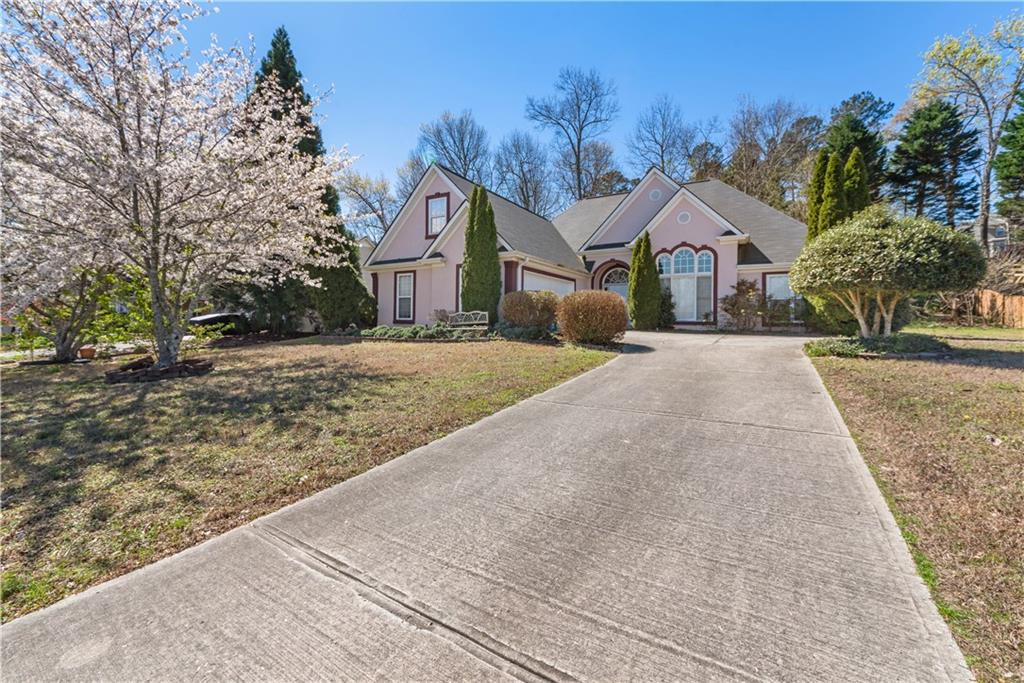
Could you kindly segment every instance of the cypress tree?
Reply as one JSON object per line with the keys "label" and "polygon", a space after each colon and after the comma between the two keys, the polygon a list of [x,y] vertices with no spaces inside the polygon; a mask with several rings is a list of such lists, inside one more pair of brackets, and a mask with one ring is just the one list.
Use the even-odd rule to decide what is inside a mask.
{"label": "cypress tree", "polygon": [[871,202],[867,168],[859,147],[854,147],[843,169],[844,196],[848,214],[852,215],[869,206]]}
{"label": "cypress tree", "polygon": [[843,161],[837,153],[831,153],[827,167],[821,205],[819,210],[817,235],[819,235],[834,226],[848,216],[846,207],[843,177]]}
{"label": "cypress tree", "polygon": [[466,230],[462,274],[461,299],[463,309],[469,311],[487,311],[491,325],[497,320],[497,312],[501,294],[501,271],[498,252],[496,223],[493,210],[486,191],[477,185],[471,195],[469,219]]}
{"label": "cypress tree", "polygon": [[806,190],[807,204],[807,242],[817,236],[818,219],[829,157],[828,151],[821,149],[816,156],[813,171]]}
{"label": "cypress tree", "polygon": [[644,232],[634,247],[632,252],[628,286],[628,309],[634,328],[640,330],[650,330],[656,328],[660,319],[661,298],[661,288],[655,260],[652,253],[649,234]]}

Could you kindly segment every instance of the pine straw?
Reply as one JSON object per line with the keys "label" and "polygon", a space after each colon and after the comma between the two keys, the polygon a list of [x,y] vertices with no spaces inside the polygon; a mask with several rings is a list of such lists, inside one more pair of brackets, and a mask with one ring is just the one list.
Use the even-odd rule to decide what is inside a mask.
{"label": "pine straw", "polygon": [[103,372],[124,361],[71,366],[23,367],[4,371],[2,490],[3,619],[8,620],[202,541],[360,473],[606,361],[612,354],[598,351],[497,341],[486,344],[347,344],[314,338],[203,353],[217,366],[213,374],[146,384],[104,385]]}
{"label": "pine straw", "polygon": [[814,360],[905,534],[920,571],[975,674],[982,680],[1024,679],[1024,344],[973,341],[952,343],[961,350],[950,359],[922,360],[876,360],[821,358]]}

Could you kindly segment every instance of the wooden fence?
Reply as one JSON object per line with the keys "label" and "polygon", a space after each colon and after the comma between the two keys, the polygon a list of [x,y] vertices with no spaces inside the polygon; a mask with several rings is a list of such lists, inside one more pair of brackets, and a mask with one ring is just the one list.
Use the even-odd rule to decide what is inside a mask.
{"label": "wooden fence", "polygon": [[1024,295],[1004,295],[991,290],[983,290],[976,298],[976,314],[991,324],[1001,325],[1007,327],[1024,328]]}

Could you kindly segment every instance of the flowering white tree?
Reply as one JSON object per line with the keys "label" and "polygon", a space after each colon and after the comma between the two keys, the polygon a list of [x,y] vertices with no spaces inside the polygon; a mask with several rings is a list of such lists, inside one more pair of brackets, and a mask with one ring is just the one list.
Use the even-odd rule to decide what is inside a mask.
{"label": "flowering white tree", "polygon": [[188,0],[2,0],[7,21],[0,64],[3,87],[2,131],[4,188],[4,267],[7,299],[19,307],[48,298],[93,269],[135,265],[145,274],[151,297],[159,367],[175,364],[188,319],[212,284],[230,278],[257,278],[268,271],[309,281],[308,268],[344,266],[338,255],[340,218],[324,214],[322,191],[351,160],[344,151],[325,158],[298,153],[296,145],[309,131],[313,105],[275,87],[271,78],[253,93],[252,51],[213,45],[194,60],[185,37],[187,23],[204,12]]}

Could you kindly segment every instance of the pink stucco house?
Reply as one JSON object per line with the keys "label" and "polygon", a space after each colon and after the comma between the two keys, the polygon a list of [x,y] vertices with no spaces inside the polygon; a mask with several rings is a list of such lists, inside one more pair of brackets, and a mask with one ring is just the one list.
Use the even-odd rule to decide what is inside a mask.
{"label": "pink stucco house", "polygon": [[[505,293],[520,290],[550,290],[560,295],[583,289],[604,289],[626,296],[630,252],[640,233],[649,232],[663,284],[673,292],[677,324],[722,324],[724,316],[719,311],[719,298],[730,293],[739,278],[750,279],[775,299],[792,298],[787,273],[804,243],[806,226],[717,179],[678,184],[656,169],[651,169],[630,192],[581,200],[550,221],[492,192],[488,192],[495,213]],[[460,311],[459,284],[469,197],[474,183],[437,164],[432,164],[364,265],[378,303],[378,324],[431,323],[436,310]]]}

